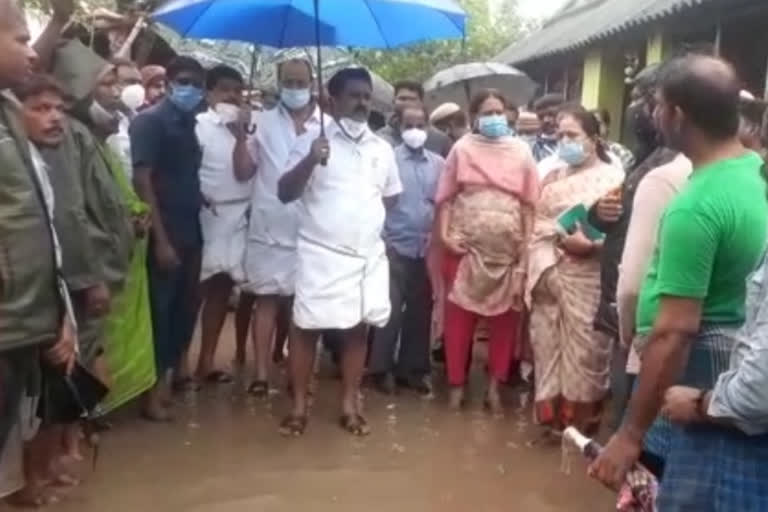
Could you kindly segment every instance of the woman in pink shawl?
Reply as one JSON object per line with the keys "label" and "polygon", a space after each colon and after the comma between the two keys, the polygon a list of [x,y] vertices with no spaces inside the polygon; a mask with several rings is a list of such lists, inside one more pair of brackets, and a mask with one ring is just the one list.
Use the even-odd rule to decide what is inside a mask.
{"label": "woman in pink shawl", "polygon": [[503,412],[499,390],[500,384],[506,380],[516,348],[527,264],[525,249],[532,224],[539,186],[536,165],[528,145],[521,140],[510,135],[505,114],[508,103],[498,91],[485,90],[475,96],[469,107],[474,130],[456,143],[448,157],[438,188],[436,202],[438,210],[437,231],[444,250],[442,269],[448,294],[445,306],[444,329],[447,374],[451,390],[450,405],[457,409],[463,404],[468,362],[472,348],[474,331],[480,319],[486,319],[490,330],[489,347],[489,383],[485,403],[496,415]]}

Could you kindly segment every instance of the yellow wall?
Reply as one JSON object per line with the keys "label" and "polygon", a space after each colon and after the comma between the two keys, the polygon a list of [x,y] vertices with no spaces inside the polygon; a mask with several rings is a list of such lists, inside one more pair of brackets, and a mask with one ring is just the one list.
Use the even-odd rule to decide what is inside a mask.
{"label": "yellow wall", "polygon": [[582,105],[588,109],[606,108],[610,114],[612,121],[609,137],[614,140],[619,140],[623,121],[623,104],[625,87],[624,78],[624,59],[622,53],[603,48],[597,48],[588,52],[584,61],[584,71],[582,91]]}
{"label": "yellow wall", "polygon": [[669,40],[664,35],[661,30],[657,30],[648,37],[646,48],[646,65],[658,63],[664,60],[668,52],[669,46]]}

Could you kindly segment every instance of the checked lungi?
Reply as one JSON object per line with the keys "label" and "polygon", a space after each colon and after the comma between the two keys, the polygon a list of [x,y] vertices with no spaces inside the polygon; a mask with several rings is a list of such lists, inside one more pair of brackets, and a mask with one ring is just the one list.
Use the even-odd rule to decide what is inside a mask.
{"label": "checked lungi", "polygon": [[[768,510],[768,474],[765,464],[768,459],[768,436],[747,436],[734,429],[712,425],[676,426],[659,417],[646,436],[646,450],[665,456],[665,467],[657,504],[659,512],[746,512]],[[704,389],[712,389],[719,375],[729,367],[730,356],[739,328],[705,325],[701,329],[693,345],[683,377],[679,384]]]}

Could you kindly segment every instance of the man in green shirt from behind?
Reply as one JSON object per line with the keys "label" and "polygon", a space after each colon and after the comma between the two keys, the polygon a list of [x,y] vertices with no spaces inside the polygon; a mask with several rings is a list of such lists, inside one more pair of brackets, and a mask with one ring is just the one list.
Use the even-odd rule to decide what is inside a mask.
{"label": "man in green shirt from behind", "polygon": [[711,388],[720,372],[726,370],[736,331],[745,320],[746,277],[754,271],[764,252],[768,227],[768,204],[762,159],[742,146],[738,138],[740,82],[731,66],[719,59],[703,56],[685,56],[668,61],[663,71],[655,117],[668,146],[683,152],[693,163],[694,171],[687,185],[666,210],[660,225],[658,245],[640,294],[637,315],[638,332],[646,335],[646,343],[637,348],[642,357],[642,366],[625,421],[590,469],[589,473],[611,487],[618,488],[644,448],[665,456],[665,468],[658,503],[659,511],[708,510],[706,502],[734,492],[711,471],[707,475],[703,468],[711,468],[724,454],[716,432],[710,438],[659,422],[655,423],[666,388],[679,383]]}

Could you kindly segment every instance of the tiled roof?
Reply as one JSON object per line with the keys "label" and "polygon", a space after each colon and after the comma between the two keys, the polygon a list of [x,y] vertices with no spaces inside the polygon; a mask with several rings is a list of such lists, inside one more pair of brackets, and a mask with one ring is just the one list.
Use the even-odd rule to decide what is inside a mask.
{"label": "tiled roof", "polygon": [[624,31],[635,26],[640,26],[711,1],[706,0],[577,0],[570,3],[538,31],[523,40],[512,45],[500,53],[494,60],[509,64],[515,64],[546,56],[571,50]]}

